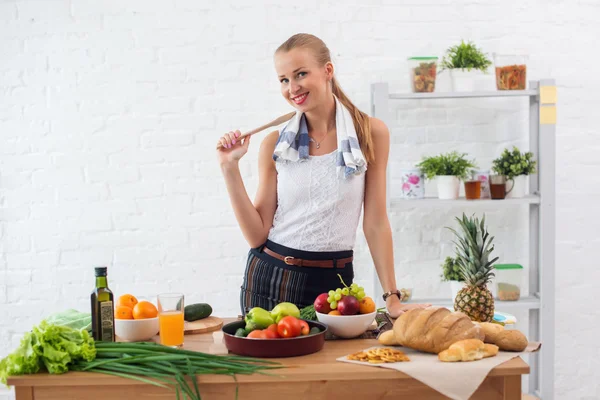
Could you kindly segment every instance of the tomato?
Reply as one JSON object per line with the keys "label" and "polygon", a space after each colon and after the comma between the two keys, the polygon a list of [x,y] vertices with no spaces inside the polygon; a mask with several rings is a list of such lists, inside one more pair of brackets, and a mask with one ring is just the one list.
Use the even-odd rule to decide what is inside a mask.
{"label": "tomato", "polygon": [[299,336],[302,328],[299,319],[292,316],[286,316],[280,320],[280,321],[277,325],[279,335],[283,338],[290,338]]}
{"label": "tomato", "polygon": [[266,338],[265,332],[262,330],[254,330],[248,334],[247,337],[247,338],[251,338],[264,339]]}
{"label": "tomato", "polygon": [[278,332],[269,329],[265,329],[264,331],[263,329],[263,334],[266,339],[276,339],[280,338]]}
{"label": "tomato", "polygon": [[307,322],[303,320],[299,320],[299,321],[301,328],[301,335],[308,335],[310,331],[310,328]]}
{"label": "tomato", "polygon": [[[271,324],[265,331],[269,339],[270,338],[280,338],[280,336],[278,332],[277,324]],[[268,332],[270,332],[275,335],[274,336],[270,336],[272,335]]]}

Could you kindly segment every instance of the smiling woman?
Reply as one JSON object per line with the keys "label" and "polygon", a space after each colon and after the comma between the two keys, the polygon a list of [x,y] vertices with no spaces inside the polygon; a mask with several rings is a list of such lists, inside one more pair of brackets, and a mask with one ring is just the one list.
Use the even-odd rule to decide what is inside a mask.
{"label": "smiling woman", "polygon": [[298,34],[289,38],[274,53],[274,63],[283,98],[297,111],[293,117],[264,139],[259,149],[259,186],[254,203],[249,199],[240,174],[239,161],[248,151],[250,137],[240,140],[240,130],[228,132],[219,139],[218,157],[236,218],[250,247],[240,294],[241,311],[244,315],[253,307],[271,309],[280,302],[291,302],[301,307],[312,304],[318,295],[341,286],[339,275],[349,286],[354,278],[353,251],[360,214],[364,211],[363,228],[381,284],[385,292],[384,298],[390,314],[395,318],[407,309],[428,306],[419,304],[403,305],[395,280],[391,232],[386,209],[386,170],[389,148],[389,132],[384,123],[360,111],[342,91],[336,80],[329,50],[322,40],[311,34]]}

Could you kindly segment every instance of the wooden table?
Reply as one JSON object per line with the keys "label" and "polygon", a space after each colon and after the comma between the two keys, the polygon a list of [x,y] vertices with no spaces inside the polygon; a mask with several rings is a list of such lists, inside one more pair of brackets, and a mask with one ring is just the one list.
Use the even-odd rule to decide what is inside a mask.
{"label": "wooden table", "polygon": [[[407,375],[394,370],[337,362],[336,358],[378,344],[376,340],[335,340],[326,342],[324,348],[318,353],[300,357],[274,359],[288,368],[273,370],[284,378],[265,376],[259,374],[238,376],[239,400],[276,398],[293,399],[333,399],[340,398],[375,399],[416,399],[427,400],[448,398]],[[155,400],[176,399],[173,391],[127,379],[94,373],[70,372],[62,375],[38,374],[8,378],[8,384],[16,387],[16,400],[95,400],[99,399],[126,400],[150,399]],[[515,358],[493,369],[471,399],[494,400],[521,400],[521,375],[530,373],[529,366],[520,358]],[[215,375],[198,375],[202,399],[234,399],[236,387],[231,377]],[[184,348],[203,352],[207,352],[213,341],[212,333],[195,335],[186,335]]]}

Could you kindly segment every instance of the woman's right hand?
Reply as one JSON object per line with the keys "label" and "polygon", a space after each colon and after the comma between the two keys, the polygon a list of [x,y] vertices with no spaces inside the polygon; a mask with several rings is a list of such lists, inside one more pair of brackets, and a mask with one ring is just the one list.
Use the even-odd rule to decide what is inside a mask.
{"label": "woman's right hand", "polygon": [[220,165],[226,165],[232,163],[237,163],[247,152],[250,140],[250,135],[241,140],[239,139],[241,132],[238,130],[228,132],[219,139],[218,143],[220,143],[222,147],[218,150],[217,149]]}

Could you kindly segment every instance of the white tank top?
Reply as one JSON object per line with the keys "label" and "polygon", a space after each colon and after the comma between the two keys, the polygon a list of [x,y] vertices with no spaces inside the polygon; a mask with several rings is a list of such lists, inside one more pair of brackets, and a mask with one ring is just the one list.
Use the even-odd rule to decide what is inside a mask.
{"label": "white tank top", "polygon": [[365,174],[355,175],[348,178],[338,178],[336,171],[337,151],[321,156],[310,156],[308,160],[296,162],[276,162],[277,175],[277,206],[272,227],[269,232],[269,240],[287,247],[307,251],[341,251],[353,249],[364,197],[364,184]]}

